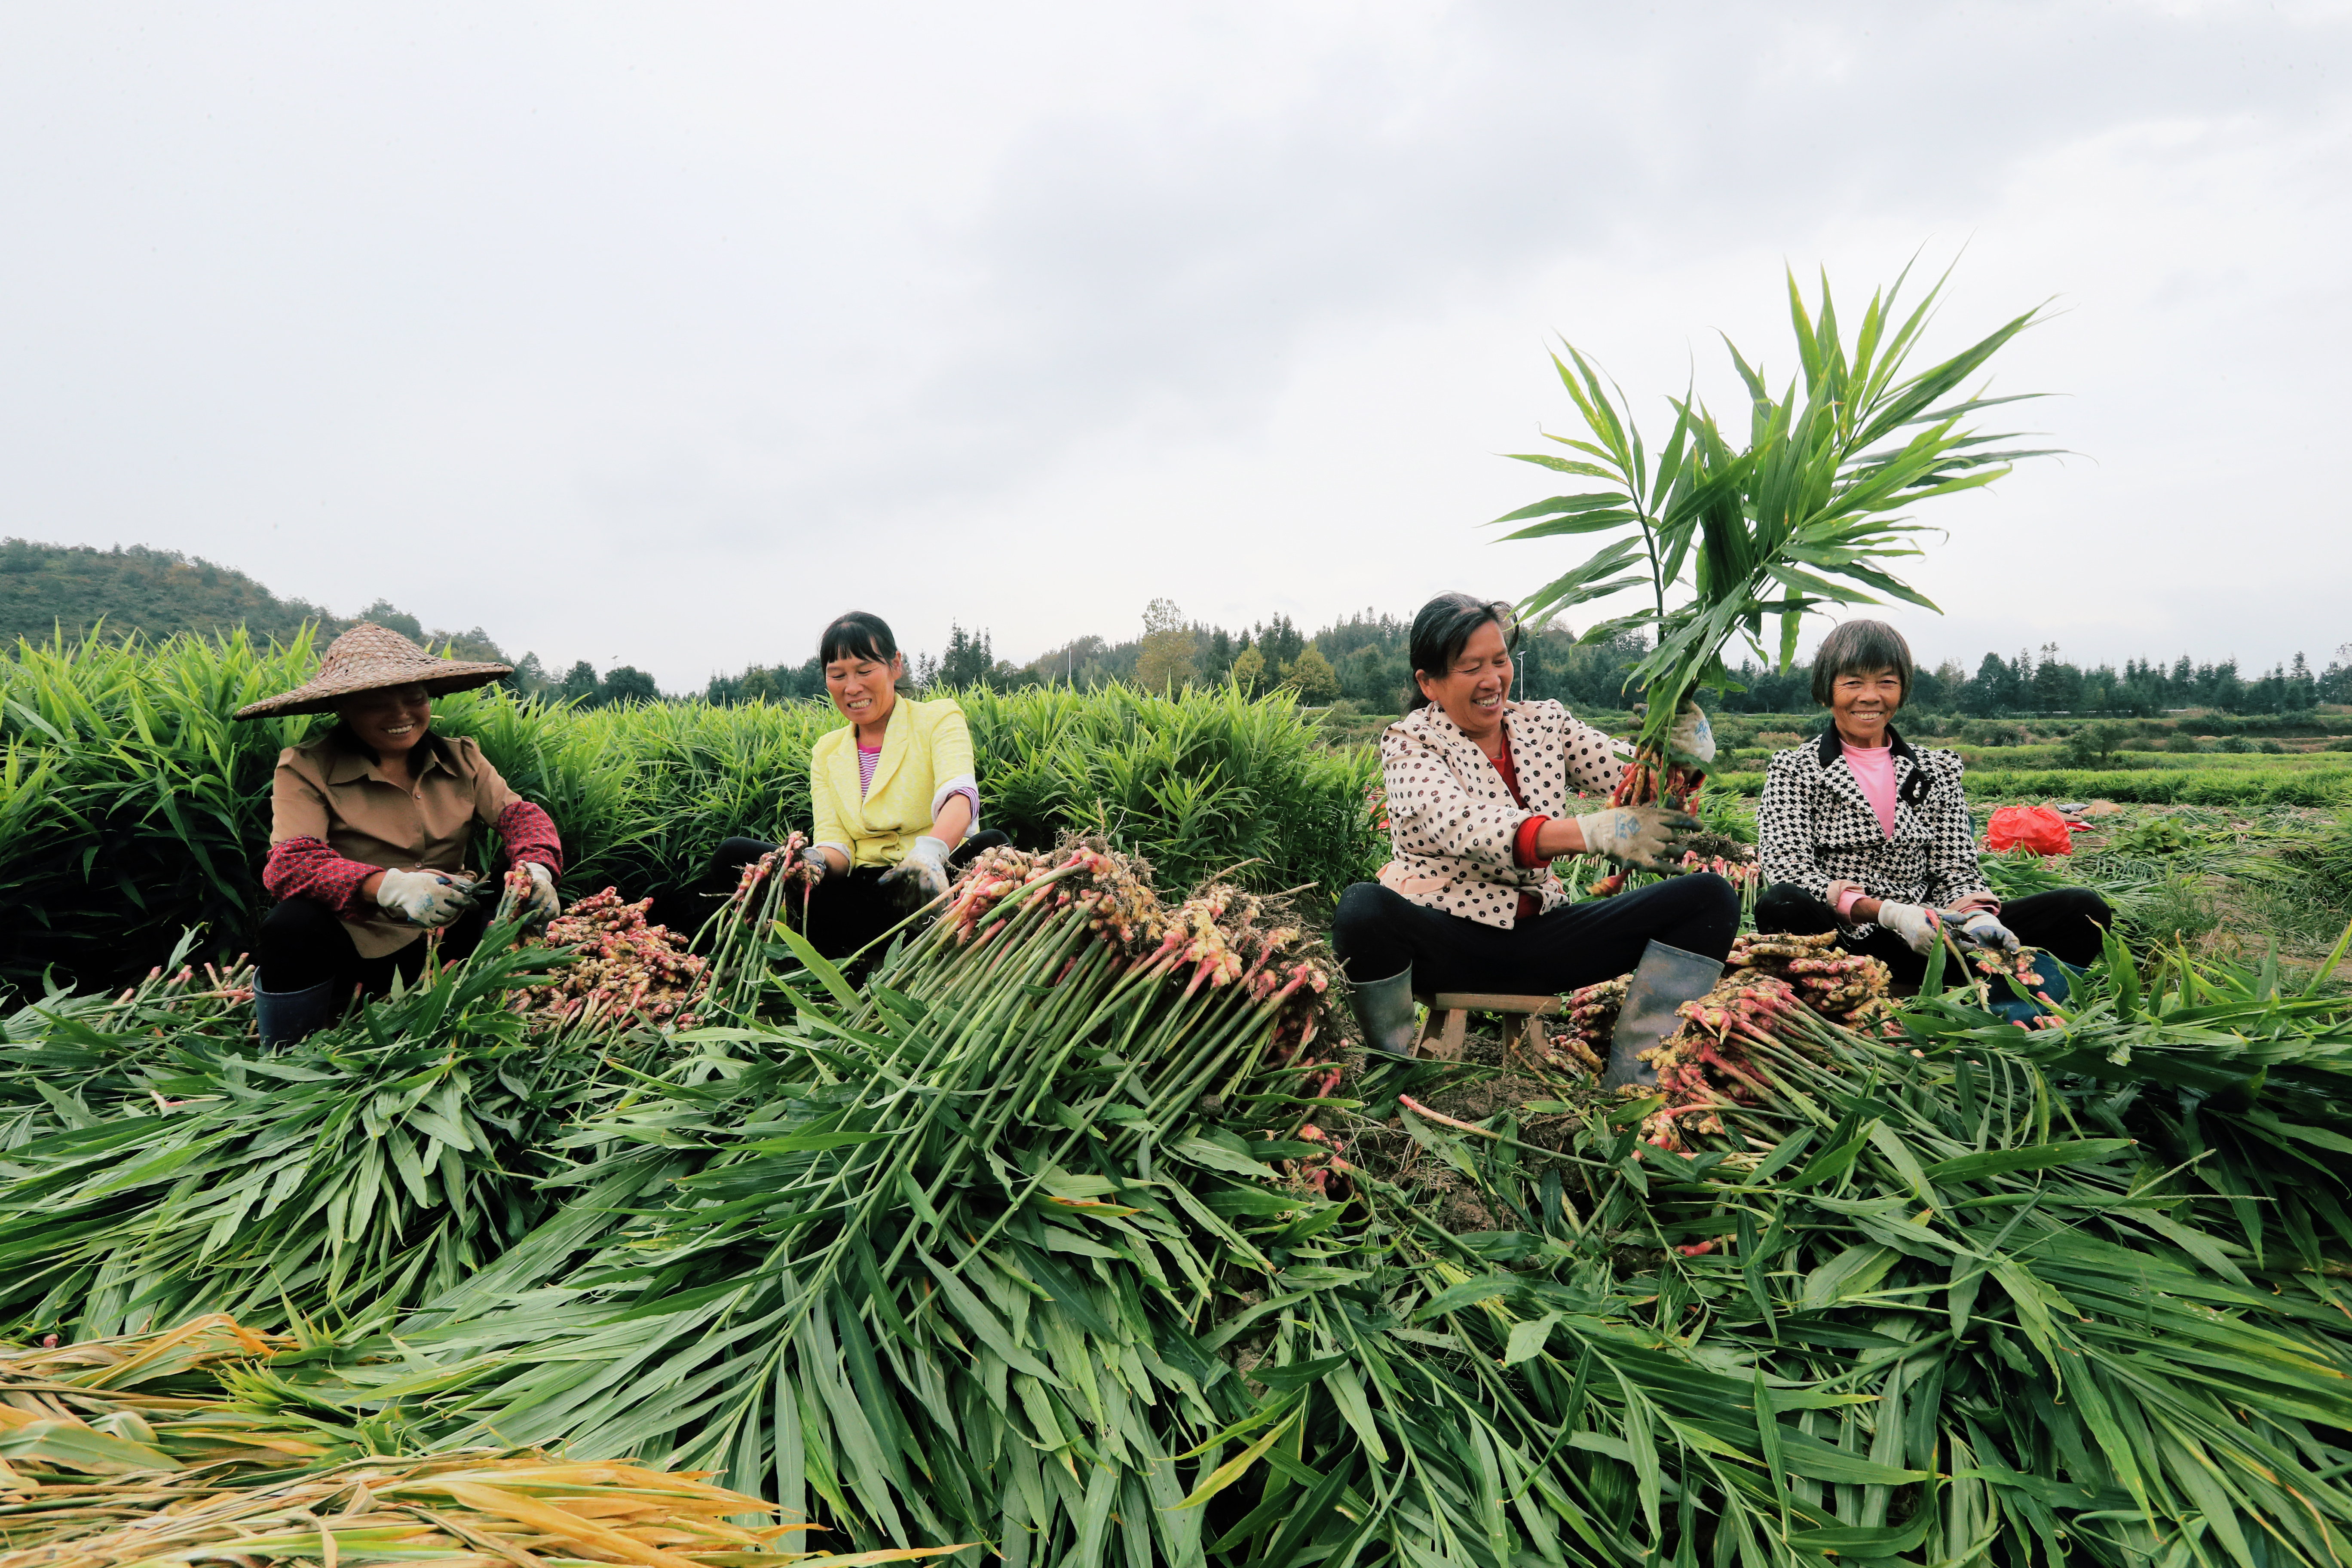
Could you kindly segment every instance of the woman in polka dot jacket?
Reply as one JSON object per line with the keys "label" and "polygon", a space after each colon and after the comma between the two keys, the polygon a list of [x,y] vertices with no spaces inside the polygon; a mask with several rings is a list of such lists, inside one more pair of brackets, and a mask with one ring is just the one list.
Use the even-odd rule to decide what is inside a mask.
{"label": "woman in polka dot jacket", "polygon": [[[1338,906],[1332,940],[1349,977],[1351,1005],[1370,1047],[1402,1056],[1411,1050],[1416,990],[1551,995],[1643,967],[1684,961],[1675,1003],[1704,993],[1718,975],[1737,927],[1739,898],[1725,879],[1704,872],[1573,905],[1550,868],[1556,857],[1596,852],[1626,865],[1654,869],[1680,858],[1677,837],[1697,825],[1686,815],[1659,806],[1610,807],[1572,815],[1570,793],[1612,791],[1627,761],[1622,746],[1554,701],[1509,702],[1516,628],[1507,605],[1454,592],[1433,598],[1414,618],[1410,648],[1415,683],[1408,713],[1382,735],[1381,749],[1393,856],[1375,881],[1350,886]],[[1714,751],[1704,716],[1692,709],[1675,731],[1675,750],[1705,762]],[[1642,1076],[1631,1063],[1613,1065],[1612,1079]]]}
{"label": "woman in polka dot jacket", "polygon": [[1886,961],[1897,980],[1917,982],[1942,929],[1969,944],[2015,952],[2022,942],[2084,965],[2098,957],[2113,911],[2088,889],[2061,889],[2002,903],[1986,884],[1978,861],[1973,821],[1962,785],[1963,760],[1950,750],[1914,750],[1890,722],[1908,693],[1913,673],[1912,655],[1900,633],[1882,621],[1857,620],[1842,623],[1824,638],[1814,658],[1811,686],[1815,700],[1831,710],[1832,722],[1818,740],[1774,753],[1758,813],[1760,861],[1769,884],[1758,901],[1758,930],[1796,933],[1838,932],[1841,946]]}

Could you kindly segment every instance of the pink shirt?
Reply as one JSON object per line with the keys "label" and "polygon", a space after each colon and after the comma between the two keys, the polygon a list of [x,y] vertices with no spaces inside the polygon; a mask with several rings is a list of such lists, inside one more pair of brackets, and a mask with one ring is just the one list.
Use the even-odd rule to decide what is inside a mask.
{"label": "pink shirt", "polygon": [[[1861,749],[1841,740],[1843,753],[1880,824],[1884,834],[1891,841],[1895,826],[1896,788],[1894,765],[1895,754],[1891,745]],[[1859,889],[1851,889],[1839,899],[1836,911],[1841,919],[1851,919],[1853,905],[1865,895]]]}
{"label": "pink shirt", "polygon": [[1896,789],[1893,747],[1859,748],[1841,741],[1843,755],[1888,839],[1892,840],[1896,823]]}

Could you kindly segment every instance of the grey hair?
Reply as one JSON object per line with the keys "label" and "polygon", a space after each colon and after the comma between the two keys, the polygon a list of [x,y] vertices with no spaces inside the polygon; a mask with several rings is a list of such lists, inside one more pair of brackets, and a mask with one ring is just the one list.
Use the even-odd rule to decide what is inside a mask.
{"label": "grey hair", "polygon": [[1915,666],[1906,641],[1897,630],[1884,621],[1864,619],[1841,622],[1822,640],[1811,667],[1811,691],[1817,705],[1831,706],[1836,681],[1841,676],[1893,668],[1899,676],[1902,700],[1906,702],[1913,684]]}

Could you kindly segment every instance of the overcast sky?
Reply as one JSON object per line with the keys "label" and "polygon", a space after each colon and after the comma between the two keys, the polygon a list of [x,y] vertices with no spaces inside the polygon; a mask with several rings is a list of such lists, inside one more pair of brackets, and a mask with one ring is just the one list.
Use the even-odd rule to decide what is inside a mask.
{"label": "overcast sky", "polygon": [[2023,420],[2077,455],[1921,511],[1948,531],[1914,574],[1947,614],[1896,616],[1927,659],[2053,643],[2074,659],[2234,656],[2250,668],[2352,641],[2342,438],[2352,341],[2352,6],[2339,4],[1225,5],[13,5],[0,17],[0,534],[185,550],[347,615],[382,594],[438,626],[481,625],[513,653],[639,664],[674,689],[751,662],[799,661],[833,613],[865,606],[934,650],[955,618],[1020,659],[1081,633],[1131,637],[1154,595],[1229,626],[1286,612],[1308,628],[1365,605],[1407,614],[1435,589],[1519,596],[1571,562],[1573,542],[1495,545],[1481,522],[1556,488],[1507,453],[1573,421],[1545,351],[1565,333],[1655,414],[1689,376],[1742,422],[1718,331],[1783,377],[1792,365],[1780,268],[1828,269],[1853,310],[1915,252],[1958,265],[1931,350],[1948,350],[2045,298],[2062,311],[1998,361],[1997,391],[2052,391]]}

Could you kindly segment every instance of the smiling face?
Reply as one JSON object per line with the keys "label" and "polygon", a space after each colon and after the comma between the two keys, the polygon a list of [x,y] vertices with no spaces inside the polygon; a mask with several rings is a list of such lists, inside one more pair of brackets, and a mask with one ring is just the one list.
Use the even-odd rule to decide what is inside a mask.
{"label": "smiling face", "polygon": [[1861,747],[1884,744],[1885,728],[1903,700],[1902,672],[1890,666],[1875,669],[1852,670],[1838,675],[1832,683],[1831,706],[1836,726],[1843,739]]}
{"label": "smiling face", "polygon": [[431,716],[431,696],[422,684],[358,693],[338,703],[336,712],[363,744],[372,749],[379,758],[403,754],[414,748],[425,735]]}
{"label": "smiling face", "polygon": [[896,701],[895,682],[904,676],[903,655],[896,655],[885,661],[866,654],[851,653],[824,664],[827,693],[838,711],[860,728],[882,725],[887,720]]}
{"label": "smiling face", "polygon": [[1422,692],[1444,711],[1456,726],[1476,740],[1491,737],[1500,725],[1514,672],[1512,658],[1501,626],[1490,619],[1475,630],[1446,669],[1441,672],[1415,671],[1415,678]]}

